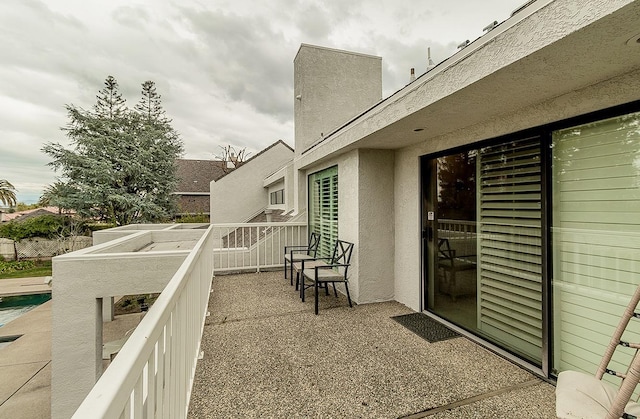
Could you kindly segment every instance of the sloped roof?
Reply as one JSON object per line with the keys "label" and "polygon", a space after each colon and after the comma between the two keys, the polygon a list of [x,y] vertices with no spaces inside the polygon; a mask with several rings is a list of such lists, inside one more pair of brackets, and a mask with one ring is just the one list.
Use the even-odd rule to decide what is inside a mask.
{"label": "sloped roof", "polygon": [[177,193],[190,192],[210,192],[210,181],[216,181],[225,176],[224,166],[225,162],[218,160],[203,160],[181,159],[176,159],[177,170],[177,174],[179,181],[176,190]]}
{"label": "sloped roof", "polygon": [[31,210],[19,211],[11,213],[2,213],[1,220],[2,222],[6,222],[18,219],[22,220],[36,216],[48,214],[52,214],[57,215],[59,212],[59,207],[50,206],[48,207],[44,207],[32,209]]}

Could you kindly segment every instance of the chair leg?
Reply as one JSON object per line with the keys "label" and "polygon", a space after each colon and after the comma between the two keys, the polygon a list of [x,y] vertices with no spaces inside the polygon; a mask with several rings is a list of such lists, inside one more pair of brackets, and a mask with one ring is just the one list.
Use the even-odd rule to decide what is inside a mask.
{"label": "chair leg", "polygon": [[284,260],[284,278],[287,279],[287,261],[285,257]]}
{"label": "chair leg", "polygon": [[354,307],[352,306],[352,302],[351,300],[349,291],[347,282],[346,281],[344,282],[347,296],[350,308],[351,307]]}
{"label": "chair leg", "polygon": [[339,297],[337,295],[336,285],[335,287],[335,282],[332,282],[333,287],[334,291],[334,292],[335,297]]}
{"label": "chair leg", "polygon": [[303,273],[302,275],[299,273],[298,272],[299,278],[300,296],[302,300],[302,302],[305,302],[305,278]]}
{"label": "chair leg", "polygon": [[315,314],[318,315],[318,293],[318,282],[316,279],[314,282],[314,287],[315,305]]}
{"label": "chair leg", "polygon": [[291,285],[293,285],[293,259],[292,262],[290,264],[290,271]]}

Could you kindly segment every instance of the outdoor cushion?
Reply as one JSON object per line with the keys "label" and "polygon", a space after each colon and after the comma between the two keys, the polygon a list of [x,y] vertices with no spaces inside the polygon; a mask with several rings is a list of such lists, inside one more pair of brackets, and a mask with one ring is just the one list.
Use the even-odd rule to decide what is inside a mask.
{"label": "outdoor cushion", "polygon": [[[558,418],[563,418],[602,419],[606,417],[609,408],[612,404],[617,394],[617,388],[611,384],[598,379],[594,376],[575,371],[564,371],[559,374],[556,389],[556,414]],[[629,402],[625,408],[625,412],[636,416],[640,416],[640,404],[633,402]]]}
{"label": "outdoor cushion", "polygon": [[[314,256],[311,256],[305,253],[293,253],[293,260],[294,262],[304,260],[314,259]],[[292,261],[291,256],[291,254],[285,254],[285,259],[290,262]]]}

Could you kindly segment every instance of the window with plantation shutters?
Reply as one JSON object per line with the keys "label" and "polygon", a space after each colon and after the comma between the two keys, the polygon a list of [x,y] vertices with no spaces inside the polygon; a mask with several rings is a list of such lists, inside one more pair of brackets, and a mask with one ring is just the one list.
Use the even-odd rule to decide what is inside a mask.
{"label": "window with plantation shutters", "polygon": [[321,234],[321,239],[318,250],[318,256],[325,258],[330,258],[332,254],[333,248],[338,237],[338,170],[336,166],[330,168],[310,175],[308,179],[309,203],[309,228],[311,232],[315,232]]}
{"label": "window with plantation shutters", "polygon": [[537,137],[480,149],[478,153],[478,250],[478,330],[507,348],[537,363],[541,362],[542,346],[542,267],[541,182],[540,139]]}

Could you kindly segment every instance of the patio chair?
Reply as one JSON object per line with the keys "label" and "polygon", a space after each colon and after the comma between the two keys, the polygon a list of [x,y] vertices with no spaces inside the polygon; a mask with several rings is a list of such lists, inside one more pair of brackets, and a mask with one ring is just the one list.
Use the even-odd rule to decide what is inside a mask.
{"label": "patio chair", "polygon": [[[639,285],[624,313],[609,343],[595,376],[576,371],[564,371],[559,374],[556,389],[556,414],[558,418],[604,418],[608,419],[621,418],[633,418],[640,417],[640,404],[629,401],[640,379],[640,344],[621,341],[623,334],[631,318],[640,318],[640,313],[635,313],[640,297],[640,285]],[[625,374],[614,371],[608,368],[609,363],[617,347],[627,347],[635,350],[628,368]],[[621,384],[617,387],[601,380],[605,373],[613,375],[622,379]]]}
{"label": "patio chair", "polygon": [[300,281],[300,291],[302,300],[304,303],[305,290],[313,286],[314,290],[315,306],[315,314],[318,315],[318,289],[324,287],[325,293],[328,294],[328,284],[332,284],[335,296],[338,297],[335,283],[344,283],[346,293],[350,307],[353,307],[348,287],[348,270],[354,245],[353,243],[340,240],[336,240],[332,256],[329,263],[317,260],[305,260],[301,261],[297,275],[297,282]]}
{"label": "patio chair", "polygon": [[441,283],[440,290],[445,293],[450,295],[452,300],[455,301],[457,296],[463,294],[463,289],[458,282],[458,272],[471,270],[475,270],[477,267],[473,259],[476,256],[470,255],[461,256],[456,254],[456,250],[451,248],[449,239],[445,238],[438,239],[438,269],[443,269],[443,280]]}
{"label": "patio chair", "polygon": [[[293,283],[293,263],[304,260],[315,259],[320,241],[321,237],[320,233],[312,232],[309,237],[308,245],[284,246],[284,275],[286,280],[287,274],[287,265],[289,265],[291,286]],[[298,289],[296,284],[296,290]]]}

